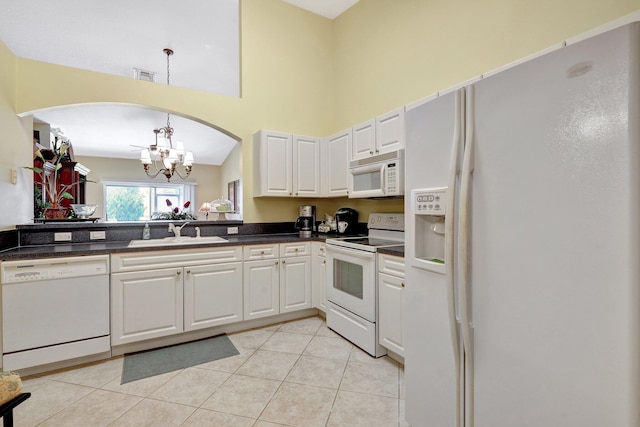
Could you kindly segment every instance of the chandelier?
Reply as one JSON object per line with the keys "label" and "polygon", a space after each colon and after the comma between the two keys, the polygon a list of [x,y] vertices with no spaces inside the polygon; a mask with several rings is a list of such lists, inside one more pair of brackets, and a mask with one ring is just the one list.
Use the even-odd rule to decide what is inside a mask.
{"label": "chandelier", "polygon": [[[155,137],[155,143],[141,150],[140,159],[146,174],[152,179],[162,173],[169,181],[174,174],[177,174],[180,178],[185,179],[190,175],[192,168],[194,159],[192,151],[185,151],[184,144],[180,141],[173,143],[172,138],[174,131],[170,123],[170,114],[167,112],[167,122],[165,127],[161,127],[153,130]],[[167,86],[170,82],[169,58],[174,52],[170,49],[166,48],[162,50],[167,55]]]}

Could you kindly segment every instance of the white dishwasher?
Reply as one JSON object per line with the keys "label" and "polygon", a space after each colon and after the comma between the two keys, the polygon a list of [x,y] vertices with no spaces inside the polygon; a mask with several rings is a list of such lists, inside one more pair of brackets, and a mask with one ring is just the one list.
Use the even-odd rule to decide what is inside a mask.
{"label": "white dishwasher", "polygon": [[18,370],[103,353],[110,354],[109,296],[109,255],[100,255],[13,261],[5,261],[0,264],[0,278],[2,286],[2,356],[3,371]]}

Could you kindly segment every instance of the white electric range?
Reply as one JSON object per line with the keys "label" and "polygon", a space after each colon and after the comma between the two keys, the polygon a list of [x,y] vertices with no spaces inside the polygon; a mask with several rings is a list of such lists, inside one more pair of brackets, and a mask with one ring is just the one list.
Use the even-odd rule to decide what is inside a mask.
{"label": "white electric range", "polygon": [[367,237],[360,236],[326,239],[327,273],[326,293],[327,297],[327,326],[373,356],[377,358],[386,354],[386,349],[378,344],[377,315],[377,258],[376,253],[379,248],[404,245],[404,215],[400,213],[372,213],[369,217],[368,226],[369,232]]}

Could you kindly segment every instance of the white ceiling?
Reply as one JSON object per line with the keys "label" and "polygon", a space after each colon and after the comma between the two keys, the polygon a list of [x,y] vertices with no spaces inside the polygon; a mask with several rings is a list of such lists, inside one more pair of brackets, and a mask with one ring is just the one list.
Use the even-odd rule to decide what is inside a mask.
{"label": "white ceiling", "polygon": [[171,85],[232,96],[239,96],[239,0],[188,0],[184,1],[162,0],[111,0],[107,1],[89,0],[0,0],[0,38],[16,56],[61,65],[128,77],[133,77],[133,67],[158,73],[156,82],[166,85],[166,57],[163,48],[172,48],[175,53],[171,58]]}
{"label": "white ceiling", "polygon": [[282,0],[285,2],[307,10],[327,18],[333,20],[360,0]]}
{"label": "white ceiling", "polygon": [[[155,84],[166,84],[166,56],[162,49],[169,47],[175,52],[170,59],[170,85],[230,96],[239,96],[240,72],[239,0],[135,0],[86,1],[82,0],[0,0],[0,38],[17,57],[132,78],[134,67],[157,73]],[[35,118],[61,129],[71,141],[75,155],[124,158],[138,158],[139,152],[131,151],[131,145],[149,145],[154,139],[153,130],[166,124],[166,114],[148,109],[114,105],[83,105],[33,113]],[[195,163],[220,165],[237,142],[216,129],[172,114],[171,123],[175,130],[175,139],[183,141],[188,149],[194,151]],[[359,0],[282,0],[333,20]]]}

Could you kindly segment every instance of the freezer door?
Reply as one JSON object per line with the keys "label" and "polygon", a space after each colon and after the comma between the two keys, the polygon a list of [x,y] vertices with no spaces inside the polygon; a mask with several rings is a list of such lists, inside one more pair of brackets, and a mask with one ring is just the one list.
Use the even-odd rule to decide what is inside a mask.
{"label": "freezer door", "polygon": [[475,374],[474,409],[469,415],[476,427],[605,426],[640,426],[639,311],[639,202],[638,75],[640,31],[637,23],[558,50],[476,83],[473,106],[475,137],[471,198],[470,316],[473,326]]}
{"label": "freezer door", "polygon": [[[453,256],[445,255],[446,265],[439,273],[421,268],[424,263],[416,252],[416,248],[428,246],[425,240],[432,230],[426,217],[414,214],[414,199],[405,196],[405,259],[406,267],[405,310],[405,371],[406,393],[406,418],[411,426],[429,425],[447,427],[457,427],[461,421],[460,376],[460,349],[451,292],[453,272],[444,272],[454,265]],[[461,155],[463,121],[462,103],[464,90],[439,97],[406,112],[405,182],[408,196],[412,190],[421,188],[448,187],[447,200],[455,201],[455,185],[451,185],[452,169],[452,155],[456,141]],[[456,208],[447,206],[447,220],[454,221]]]}

